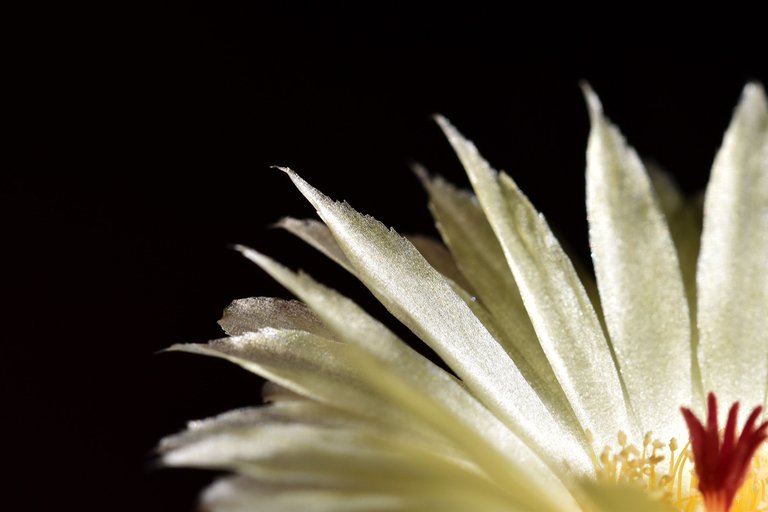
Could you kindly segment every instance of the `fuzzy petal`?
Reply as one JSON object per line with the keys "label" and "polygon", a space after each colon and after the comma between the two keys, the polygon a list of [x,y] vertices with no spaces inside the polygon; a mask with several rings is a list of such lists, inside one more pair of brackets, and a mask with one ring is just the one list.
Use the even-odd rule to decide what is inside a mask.
{"label": "fuzzy petal", "polygon": [[497,504],[493,505],[472,495],[467,496],[448,489],[428,495],[403,495],[381,494],[352,490],[317,489],[309,486],[301,488],[288,488],[265,484],[246,477],[220,479],[208,488],[201,499],[204,510],[212,512],[258,512],[266,510],[273,512],[422,512],[426,510],[439,510],[447,512],[465,512],[469,510],[481,510],[489,512],[521,512],[519,508],[506,508]]}
{"label": "fuzzy petal", "polygon": [[285,229],[298,237],[334,261],[350,273],[355,274],[355,270],[352,266],[335,240],[329,229],[323,223],[313,219],[297,219],[289,217],[285,217],[278,222],[275,226]]}
{"label": "fuzzy petal", "polygon": [[406,237],[414,246],[429,264],[444,276],[454,282],[468,293],[474,296],[474,290],[469,282],[458,267],[451,253],[446,246],[433,238],[421,235],[408,235]]}
{"label": "fuzzy petal", "polygon": [[696,267],[699,253],[702,227],[702,217],[703,195],[698,195],[689,200],[684,197],[670,176],[656,165],[645,163],[661,208],[664,213],[676,249],[687,300],[690,319],[691,339],[691,358],[692,404],[696,410],[703,410],[704,402],[704,394],[697,354],[698,348],[697,304],[696,289]]}
{"label": "fuzzy petal", "polygon": [[573,267],[544,220],[508,176],[497,174],[479,154],[474,145],[463,137],[444,118],[438,117],[438,122],[464,165],[481,204],[502,246],[543,349],[584,430],[590,430],[599,446],[612,442],[618,430],[634,433],[635,429],[627,409],[621,383],[607,342],[593,307]]}
{"label": "fuzzy petal", "polygon": [[592,505],[588,510],[595,512],[675,512],[673,508],[660,501],[652,499],[646,492],[636,486],[625,484],[618,485],[612,482],[582,481],[580,487],[588,497]]}
{"label": "fuzzy petal", "polygon": [[723,403],[742,402],[744,411],[764,402],[768,377],[768,107],[762,86],[750,83],[745,89],[714,163],[705,199],[703,233],[697,275],[698,296],[699,358],[705,391],[713,390]]}
{"label": "fuzzy petal", "polygon": [[257,331],[264,327],[268,327],[306,331],[324,337],[332,339],[333,335],[325,327],[315,314],[299,301],[290,301],[281,299],[264,297],[253,297],[233,301],[225,310],[223,316],[218,322],[228,335],[235,336]]}
{"label": "fuzzy petal", "polygon": [[[511,486],[530,478],[545,486],[550,497],[565,502],[569,500],[559,480],[526,445],[473,397],[451,376],[407,346],[384,326],[372,318],[349,299],[321,285],[306,275],[294,273],[252,249],[241,248],[244,254],[313,308],[326,325],[337,333],[341,340],[361,347],[376,357],[387,368],[386,372],[361,360],[359,370],[368,380],[369,384],[376,380],[378,391],[448,438],[467,453],[467,457],[473,460],[495,478],[514,480],[502,485]],[[547,453],[549,447],[537,451]]]}
{"label": "fuzzy petal", "polygon": [[592,124],[587,153],[587,206],[591,247],[601,301],[608,329],[630,401],[643,432],[654,431],[664,436],[678,436],[685,433],[685,425],[680,414],[670,414],[682,404],[691,404],[691,365],[680,363],[691,361],[690,318],[677,254],[665,218],[655,197],[651,182],[639,157],[628,145],[616,127],[605,118],[599,100],[593,91],[584,86]]}
{"label": "fuzzy petal", "polygon": [[499,344],[440,274],[431,267],[408,241],[372,218],[360,214],[345,203],[334,202],[312,187],[290,170],[286,169],[293,182],[314,206],[357,271],[361,280],[393,314],[432,348],[447,363],[482,402],[521,437],[552,454],[573,456],[572,466],[587,469],[589,465],[578,449],[579,442],[558,417],[552,415]]}
{"label": "fuzzy petal", "polygon": [[467,192],[461,191],[439,178],[430,178],[423,169],[416,169],[430,196],[430,207],[440,233],[453,252],[462,271],[470,280],[480,299],[492,316],[502,333],[497,338],[529,381],[533,383],[533,375],[543,386],[533,386],[545,402],[564,418],[570,418],[571,424],[579,425],[540,344],[529,318],[513,276],[505,259],[502,249],[477,200]]}

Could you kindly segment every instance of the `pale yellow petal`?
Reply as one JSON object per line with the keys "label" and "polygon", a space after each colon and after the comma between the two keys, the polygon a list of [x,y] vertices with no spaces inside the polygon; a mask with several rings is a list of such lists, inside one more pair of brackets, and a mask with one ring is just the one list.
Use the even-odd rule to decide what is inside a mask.
{"label": "pale yellow petal", "polygon": [[458,267],[450,251],[440,242],[430,237],[421,235],[408,235],[406,237],[414,246],[430,265],[447,278],[454,282],[468,293],[474,296],[474,290],[469,282]]}
{"label": "pale yellow petal", "polygon": [[561,418],[568,418],[571,423],[575,423],[576,419],[540,345],[501,247],[477,200],[467,192],[459,190],[440,178],[430,178],[423,169],[416,169],[430,196],[430,208],[442,237],[450,248],[463,272],[470,281],[484,307],[490,312],[500,332],[496,337],[531,384],[540,383],[535,389],[549,407],[553,409]]}
{"label": "pale yellow petal", "polygon": [[218,322],[228,335],[235,336],[250,332],[254,332],[264,327],[271,327],[281,329],[289,329],[306,331],[324,337],[332,339],[333,335],[323,325],[316,315],[300,302],[267,297],[254,297],[235,300],[226,308],[222,317]]}
{"label": "pale yellow petal", "polygon": [[579,444],[565,425],[548,410],[502,348],[445,279],[427,263],[409,242],[370,217],[361,215],[346,204],[334,202],[312,187],[290,170],[286,170],[298,188],[316,208],[363,282],[392,313],[432,348],[450,366],[486,407],[500,417],[521,437],[554,455],[574,457],[573,466],[587,469],[589,465],[584,454],[573,448]]}
{"label": "pale yellow petal", "polygon": [[750,83],[745,90],[715,160],[705,199],[702,242],[697,275],[698,297],[699,359],[705,391],[714,390],[723,404],[740,400],[744,411],[765,401],[768,376],[768,107],[762,86]]}
{"label": "pale yellow petal", "polygon": [[303,401],[308,399],[307,397],[290,390],[274,382],[267,380],[262,387],[262,398],[265,403],[272,403],[298,401]]}
{"label": "pale yellow petal", "polygon": [[465,496],[457,489],[441,489],[427,488],[432,493],[403,493],[399,495],[366,492],[362,490],[348,490],[320,489],[309,487],[290,487],[271,485],[245,477],[232,477],[219,480],[208,488],[202,498],[203,508],[212,512],[415,512],[435,511],[456,512],[478,511],[489,512],[521,512],[520,508],[502,505],[485,500],[471,494]]}
{"label": "pale yellow petal", "polygon": [[653,431],[666,437],[685,435],[686,429],[681,415],[672,413],[683,404],[691,404],[691,365],[691,351],[690,318],[677,254],[663,213],[655,197],[651,182],[640,159],[616,128],[604,117],[599,100],[592,90],[584,86],[592,124],[587,151],[587,207],[591,250],[606,323],[630,402],[643,432]]}
{"label": "pale yellow petal", "polygon": [[404,496],[443,495],[452,488],[473,499],[478,505],[494,503],[498,506],[522,504],[536,507],[535,497],[528,493],[514,495],[488,480],[472,466],[441,452],[438,446],[414,442],[410,439],[401,437],[396,429],[388,431],[372,423],[373,429],[357,428],[352,424],[335,426],[268,420],[251,424],[219,425],[218,429],[187,437],[186,442],[178,442],[162,456],[166,465],[227,469],[275,484],[334,488]]}
{"label": "pale yellow petal", "polygon": [[671,177],[656,165],[645,163],[661,208],[664,213],[676,249],[687,300],[691,330],[691,357],[692,403],[697,410],[703,410],[704,396],[697,354],[698,342],[696,283],[696,268],[700,245],[702,222],[702,197],[698,195],[689,200],[684,197]]}
{"label": "pale yellow petal", "polygon": [[280,227],[295,235],[334,261],[348,271],[354,275],[355,271],[325,224],[314,219],[297,219],[289,217],[285,217],[276,223],[276,227]]}
{"label": "pale yellow petal", "polygon": [[474,145],[463,137],[443,118],[437,118],[438,122],[463,163],[482,206],[501,244],[542,347],[583,428],[592,432],[599,446],[612,442],[619,430],[635,432],[626,406],[622,387],[609,347],[591,303],[577,275],[542,216],[537,212],[508,176],[498,175],[479,154]]}
{"label": "pale yellow petal", "polygon": [[580,482],[580,487],[590,502],[587,506],[585,512],[672,512],[676,510],[659,500],[651,497],[642,489],[634,485],[626,484],[616,484],[612,482],[585,481]]}
{"label": "pale yellow petal", "polygon": [[[451,376],[407,346],[385,327],[348,299],[314,281],[307,275],[294,273],[252,249],[240,248],[244,255],[256,263],[310,306],[330,329],[334,330],[342,341],[362,347],[382,361],[377,365],[362,358],[357,362],[357,369],[377,391],[408,411],[413,416],[450,439],[491,476],[507,483],[499,485],[514,487],[532,477],[531,489],[543,484],[549,499],[567,503],[569,499],[559,480],[525,444],[474,398]],[[561,456],[553,452],[550,447],[540,447],[537,452],[550,454],[550,459],[559,461]],[[577,452],[582,448],[573,446]]]}
{"label": "pale yellow petal", "polygon": [[[329,228],[323,223],[313,219],[298,219],[286,217],[276,223],[275,226],[285,229],[327,256],[355,276],[357,272],[351,265],[342,250],[336,242]],[[406,237],[432,266],[463,289],[470,291],[468,283],[456,266],[450,254],[442,244],[428,237],[420,235],[411,235]]]}
{"label": "pale yellow petal", "polygon": [[381,406],[382,415],[399,413],[372,392],[356,369],[352,352],[354,348],[344,343],[333,341],[302,331],[268,328],[264,328],[258,331],[212,341],[207,344],[181,344],[170,347],[170,351],[181,351],[223,358],[265,378],[269,379],[298,394],[351,411],[367,410]]}

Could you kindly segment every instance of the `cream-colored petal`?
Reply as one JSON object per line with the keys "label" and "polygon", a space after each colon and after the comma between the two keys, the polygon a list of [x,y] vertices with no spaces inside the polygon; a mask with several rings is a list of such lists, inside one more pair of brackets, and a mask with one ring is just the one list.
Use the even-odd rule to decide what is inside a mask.
{"label": "cream-colored petal", "polygon": [[[356,271],[349,262],[346,256],[337,243],[328,227],[323,223],[313,219],[298,219],[286,217],[276,223],[275,226],[285,229],[330,258],[355,276]],[[456,266],[450,254],[442,244],[428,237],[420,235],[411,235],[407,237],[427,261],[437,270],[463,289],[470,291],[468,283]]]}
{"label": "cream-colored petal", "polygon": [[158,449],[159,453],[167,453],[221,434],[238,433],[264,424],[300,424],[321,427],[382,429],[381,430],[392,428],[384,423],[373,422],[357,414],[308,400],[298,401],[293,400],[256,407],[251,407],[233,410],[210,418],[188,422],[186,429],[179,433],[162,439]]}
{"label": "cream-colored petal", "polygon": [[521,512],[519,508],[497,503],[489,503],[472,495],[464,495],[456,489],[435,489],[431,494],[411,495],[406,494],[396,495],[381,493],[371,493],[358,490],[346,490],[320,489],[308,487],[283,487],[265,484],[246,477],[232,477],[219,480],[208,488],[202,498],[202,505],[212,512],[259,512],[267,510],[271,512],[422,512],[426,511],[465,512],[471,510],[493,512]]}
{"label": "cream-colored petal", "polygon": [[530,383],[534,384],[532,373],[541,385],[533,387],[549,407],[572,424],[578,424],[574,414],[540,345],[501,247],[494,233],[476,199],[467,192],[459,190],[440,178],[430,178],[424,169],[416,169],[430,196],[430,208],[442,237],[450,248],[463,272],[471,282],[480,300],[493,317],[494,322],[501,332],[496,336]]}
{"label": "cream-colored petal", "polygon": [[593,308],[576,273],[544,220],[508,176],[497,174],[479,154],[474,145],[463,137],[444,118],[438,117],[438,122],[463,163],[482,206],[501,244],[542,347],[583,428],[592,432],[599,447],[612,442],[619,430],[635,432],[626,406],[622,386],[607,342]]}
{"label": "cream-colored petal", "polygon": [[348,271],[354,275],[356,271],[352,266],[334,238],[327,226],[320,222],[314,219],[297,219],[289,217],[285,217],[278,222],[275,226],[285,229],[298,237],[334,261]]}
{"label": "cream-colored petal", "polygon": [[354,348],[344,343],[328,340],[307,332],[266,327],[256,332],[249,332],[244,335],[214,340],[206,344],[176,344],[167,350],[180,351],[223,358],[301,395],[351,411],[368,411],[380,406],[384,412],[393,413],[392,409],[371,391],[355,367]]}
{"label": "cream-colored petal", "polygon": [[620,133],[603,114],[599,99],[586,85],[584,90],[592,123],[587,152],[587,207],[591,250],[606,323],[630,402],[643,432],[652,431],[666,438],[683,435],[686,431],[682,416],[676,413],[679,407],[691,403],[691,342],[689,313],[677,254],[663,213],[655,197],[651,182],[640,159]]}
{"label": "cream-colored petal", "polygon": [[407,511],[404,498],[395,496],[379,496],[362,493],[353,493],[322,489],[299,489],[265,485],[246,477],[229,477],[218,480],[206,489],[201,498],[201,509],[206,512],[261,512],[265,511],[276,512],[402,512]]}
{"label": "cream-colored petal", "polygon": [[219,430],[178,445],[164,454],[163,460],[166,465],[227,469],[275,484],[320,487],[406,496],[441,495],[452,489],[472,498],[478,505],[494,503],[499,506],[525,504],[529,507],[539,506],[535,496],[525,490],[514,494],[492,483],[474,468],[439,451],[439,447],[418,443],[399,436],[397,430],[367,430],[345,426],[336,428],[292,422],[261,422],[251,425]]}
{"label": "cream-colored petal", "polygon": [[575,457],[573,463],[586,469],[590,466],[575,447],[578,442],[560,419],[552,415],[499,344],[440,274],[431,267],[409,242],[371,217],[361,215],[345,203],[333,202],[291,171],[285,169],[297,187],[314,206],[357,271],[360,279],[395,316],[421,338],[445,361],[484,404],[520,436],[552,455]]}
{"label": "cream-colored petal", "polygon": [[677,254],[690,311],[695,311],[696,305],[696,267],[700,244],[702,224],[701,202],[695,197],[689,200],[684,197],[670,175],[654,164],[645,163],[646,167],[661,208],[667,221]]}
{"label": "cream-colored petal", "polygon": [[284,402],[303,401],[308,400],[308,397],[297,393],[274,382],[267,380],[262,387],[262,398],[265,403],[275,403]]}
{"label": "cream-colored petal", "polygon": [[768,107],[762,86],[750,83],[745,89],[714,163],[705,199],[702,241],[697,273],[699,342],[699,360],[705,391],[715,391],[723,405],[738,400],[743,404],[742,412],[765,401],[768,373]]}
{"label": "cream-colored petal", "polygon": [[249,332],[254,332],[266,327],[307,331],[322,337],[333,339],[333,336],[312,311],[300,302],[268,297],[252,297],[233,301],[225,310],[223,315],[218,323],[229,336],[236,336]]}
{"label": "cream-colored petal", "polygon": [[702,222],[702,202],[701,195],[688,200],[681,193],[671,177],[659,167],[653,164],[645,163],[661,208],[664,213],[676,249],[687,300],[690,319],[691,337],[691,358],[692,404],[696,410],[703,411],[704,396],[697,354],[698,346],[698,329],[696,317],[697,302],[696,293],[696,268],[700,245]]}
{"label": "cream-colored petal", "polygon": [[616,484],[612,482],[601,482],[589,480],[581,481],[579,486],[591,503],[586,508],[588,512],[673,512],[677,510],[660,501],[652,498],[640,487],[628,484]]}
{"label": "cream-colored petal", "polygon": [[406,237],[413,245],[430,265],[447,278],[471,295],[475,294],[474,290],[469,282],[458,267],[451,253],[446,246],[431,237],[420,235],[408,235]]}
{"label": "cream-colored petal", "polygon": [[[256,263],[311,307],[323,321],[343,341],[363,348],[374,355],[388,370],[361,359],[357,369],[377,391],[408,411],[413,416],[450,439],[473,460],[504,487],[514,487],[532,477],[531,487],[543,486],[550,500],[566,503],[570,500],[560,481],[525,444],[473,397],[451,376],[404,344],[384,326],[372,318],[353,302],[334,291],[319,284],[306,275],[294,273],[252,249],[240,248],[244,255]],[[538,449],[538,453],[549,453],[550,460],[562,460],[549,446]],[[568,468],[582,473],[589,472],[570,462]],[[578,454],[581,449],[578,445],[571,448]],[[568,458],[578,461],[578,455],[572,455]],[[566,466],[557,468],[566,471]]]}

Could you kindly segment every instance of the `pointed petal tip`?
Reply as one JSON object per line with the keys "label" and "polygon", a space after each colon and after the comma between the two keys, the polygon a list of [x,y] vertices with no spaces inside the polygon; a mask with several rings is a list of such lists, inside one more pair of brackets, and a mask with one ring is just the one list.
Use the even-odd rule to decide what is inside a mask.
{"label": "pointed petal tip", "polygon": [[602,104],[598,96],[591,86],[587,81],[583,80],[578,82],[588,108],[590,119],[593,124],[603,116],[603,111]]}
{"label": "pointed petal tip", "polygon": [[292,175],[290,174],[295,174],[290,167],[286,166],[275,165],[271,165],[270,168],[279,170],[287,174]]}
{"label": "pointed petal tip", "polygon": [[176,352],[183,352],[192,353],[196,352],[198,344],[194,343],[177,343],[165,348],[157,351],[156,354],[160,354]]}
{"label": "pointed petal tip", "polygon": [[241,244],[237,244],[234,248],[244,256],[244,257],[262,267],[262,262],[271,261],[267,256],[251,248]]}
{"label": "pointed petal tip", "polygon": [[434,114],[433,118],[443,132],[446,137],[451,141],[458,136],[460,136],[457,129],[453,125],[447,118],[439,114]]}
{"label": "pointed petal tip", "polygon": [[325,197],[320,192],[297,174],[294,170],[289,167],[283,166],[271,166],[287,174],[297,188],[311,203],[315,204],[315,199],[319,197]]}
{"label": "pointed petal tip", "polygon": [[764,86],[759,81],[749,81],[743,88],[740,104],[748,104],[758,106],[764,111],[768,109],[768,97],[767,99]]}
{"label": "pointed petal tip", "polygon": [[426,168],[421,164],[417,162],[411,162],[409,166],[411,170],[425,190],[429,192],[432,182],[432,178]]}
{"label": "pointed petal tip", "polygon": [[245,255],[247,251],[251,250],[250,248],[244,245],[240,244],[234,244],[230,247],[234,250],[241,253],[241,254]]}
{"label": "pointed petal tip", "polygon": [[287,229],[293,224],[300,222],[299,220],[289,216],[284,216],[279,219],[273,223],[269,225],[269,228],[276,229]]}

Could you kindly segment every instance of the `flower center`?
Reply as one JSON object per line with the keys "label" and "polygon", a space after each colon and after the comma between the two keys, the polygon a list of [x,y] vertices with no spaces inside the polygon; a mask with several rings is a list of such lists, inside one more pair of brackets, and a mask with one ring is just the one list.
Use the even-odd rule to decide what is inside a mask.
{"label": "flower center", "polygon": [[707,403],[707,422],[703,425],[688,408],[681,408],[691,438],[680,450],[677,439],[673,438],[666,442],[656,439],[651,432],[645,433],[641,446],[629,443],[626,433],[620,432],[617,437],[618,447],[614,448],[607,446],[597,455],[593,451],[592,458],[599,478],[615,482],[630,483],[642,486],[650,494],[685,512],[703,511],[710,512],[752,512],[768,510],[768,452],[760,447],[767,437],[768,422],[757,425],[763,407],[756,407],[749,416],[740,434],[737,433],[738,402],[730,408],[724,431],[719,430],[717,422],[717,402],[714,394],[710,392]]}

